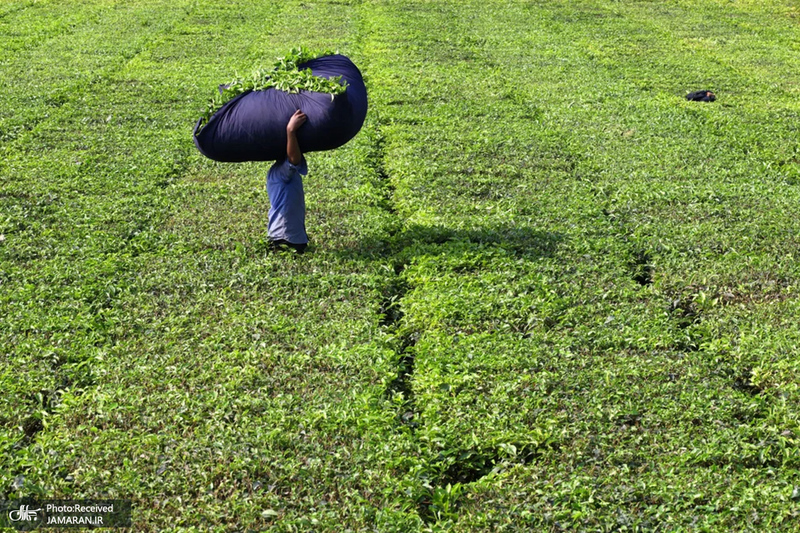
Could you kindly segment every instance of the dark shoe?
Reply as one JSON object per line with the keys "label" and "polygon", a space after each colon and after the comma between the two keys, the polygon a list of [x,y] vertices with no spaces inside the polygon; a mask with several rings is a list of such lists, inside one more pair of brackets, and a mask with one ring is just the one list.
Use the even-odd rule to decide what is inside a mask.
{"label": "dark shoe", "polygon": [[271,249],[276,250],[284,250],[288,248],[295,250],[299,254],[303,254],[307,247],[307,244],[299,244],[291,243],[283,239],[277,239],[275,240],[270,240],[270,245]]}

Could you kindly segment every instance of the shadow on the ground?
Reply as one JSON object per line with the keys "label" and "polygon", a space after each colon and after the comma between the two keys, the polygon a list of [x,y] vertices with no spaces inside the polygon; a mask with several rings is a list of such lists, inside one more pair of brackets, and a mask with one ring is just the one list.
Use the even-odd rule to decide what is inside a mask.
{"label": "shadow on the ground", "polygon": [[454,229],[439,225],[427,226],[417,224],[404,227],[402,230],[391,235],[384,234],[367,236],[355,245],[341,248],[333,253],[345,255],[350,258],[373,259],[400,257],[407,259],[421,253],[431,253],[435,247],[444,247],[449,243],[467,243],[500,248],[519,257],[552,257],[559,245],[565,241],[565,236],[559,233],[544,231],[526,226],[504,225],[484,226],[466,229]]}

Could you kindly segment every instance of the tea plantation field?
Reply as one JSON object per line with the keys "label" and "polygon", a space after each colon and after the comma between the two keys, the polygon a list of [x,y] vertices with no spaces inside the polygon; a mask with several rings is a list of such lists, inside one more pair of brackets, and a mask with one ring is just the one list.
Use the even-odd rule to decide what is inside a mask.
{"label": "tea plantation field", "polygon": [[[0,14],[0,499],[130,499],[135,531],[720,531],[799,531],[800,512],[800,7],[794,0],[226,0],[3,0]],[[191,129],[217,86],[298,46],[338,49],[359,65],[367,82],[371,107],[362,132],[343,149],[310,155],[305,185],[311,246],[305,255],[268,250],[266,163],[220,164],[201,157],[192,143]],[[688,102],[683,96],[700,88],[716,92],[716,102]]]}

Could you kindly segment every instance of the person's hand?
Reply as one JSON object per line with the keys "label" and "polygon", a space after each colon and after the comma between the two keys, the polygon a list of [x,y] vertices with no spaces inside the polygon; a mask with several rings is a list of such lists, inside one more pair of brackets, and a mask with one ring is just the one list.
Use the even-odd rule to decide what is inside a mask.
{"label": "person's hand", "polygon": [[307,117],[302,111],[298,109],[292,116],[289,121],[287,125],[287,132],[291,133],[295,133],[306,121]]}

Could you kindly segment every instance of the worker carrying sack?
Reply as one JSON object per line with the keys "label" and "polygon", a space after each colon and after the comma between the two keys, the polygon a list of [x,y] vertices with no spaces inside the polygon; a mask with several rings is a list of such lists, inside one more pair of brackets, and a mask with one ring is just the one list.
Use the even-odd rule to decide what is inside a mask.
{"label": "worker carrying sack", "polygon": [[346,91],[336,95],[305,90],[293,94],[272,87],[264,90],[251,90],[238,95],[226,103],[203,124],[203,117],[198,121],[194,129],[194,142],[200,152],[208,158],[222,162],[267,161],[283,160],[286,156],[287,142],[286,126],[296,110],[303,110],[308,120],[296,133],[302,153],[335,149],[343,145],[355,136],[363,125],[367,111],[367,97],[366,88],[360,71],[346,56],[336,54],[317,58],[298,65],[299,70],[310,69],[314,76],[326,78],[341,76],[341,82],[346,82]]}

